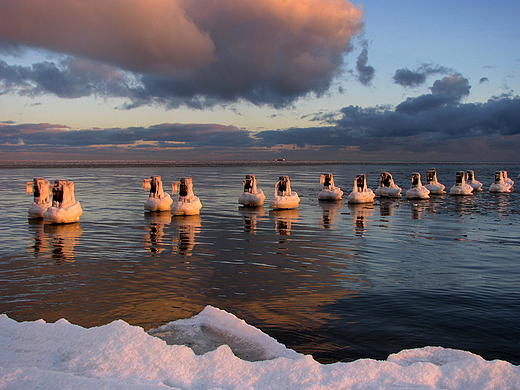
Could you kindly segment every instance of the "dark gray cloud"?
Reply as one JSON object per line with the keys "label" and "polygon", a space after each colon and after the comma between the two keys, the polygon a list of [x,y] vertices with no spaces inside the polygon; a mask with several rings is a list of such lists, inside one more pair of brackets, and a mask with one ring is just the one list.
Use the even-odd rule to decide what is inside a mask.
{"label": "dark gray cloud", "polygon": [[422,85],[426,82],[428,76],[438,74],[452,74],[457,73],[452,69],[439,65],[427,64],[423,64],[413,71],[407,68],[397,69],[393,77],[394,83],[400,85],[404,87],[416,87]]}
{"label": "dark gray cloud", "polygon": [[[89,96],[123,98],[127,100],[123,108],[130,109],[146,105],[158,105],[169,109],[185,106],[197,109],[202,109],[244,100],[260,105],[266,104],[279,108],[289,105],[296,99],[307,94],[311,90],[318,94],[325,93],[331,84],[330,74],[324,74],[321,79],[318,73],[306,77],[294,75],[294,83],[283,82],[274,74],[270,79],[255,66],[239,67],[241,70],[225,72],[216,63],[214,72],[202,73],[196,78],[180,78],[151,75],[137,75],[99,62],[73,57],[66,57],[59,61],[34,63],[30,66],[10,65],[0,59],[0,93],[17,93],[27,96],[36,96],[49,94],[62,98],[71,99]],[[370,79],[364,77],[365,83]]]}
{"label": "dark gray cloud", "polygon": [[483,77],[479,80],[479,84],[482,84],[486,82],[489,82],[489,79],[487,77]]}
{"label": "dark gray cloud", "polygon": [[27,73],[28,69],[24,67],[20,66],[10,66],[5,62],[0,60],[0,77],[1,87],[0,91],[3,93],[7,93],[13,90],[22,90],[29,86],[29,82]]}
{"label": "dark gray cloud", "polygon": [[356,69],[358,74],[357,77],[358,80],[362,85],[367,86],[371,85],[371,82],[375,75],[375,70],[372,66],[368,65],[368,43],[365,39],[362,43],[363,48],[357,59],[356,64]]}
{"label": "dark gray cloud", "polygon": [[[299,147],[309,147],[316,146],[341,148],[348,147],[355,147],[362,151],[373,153],[393,152],[398,153],[414,153],[416,158],[420,158],[420,153],[452,153],[451,158],[458,158],[456,145],[459,145],[459,152],[463,151],[471,155],[473,146],[478,151],[486,150],[490,159],[490,153],[496,153],[495,159],[504,157],[499,150],[507,151],[511,157],[511,149],[520,152],[520,97],[507,95],[493,98],[484,103],[461,103],[461,100],[469,94],[470,86],[467,79],[461,76],[450,76],[436,81],[431,88],[431,94],[422,95],[405,100],[393,109],[387,106],[363,108],[356,106],[344,107],[341,111],[342,117],[329,126],[300,129],[296,128],[280,131],[266,131],[255,134],[262,146],[287,145],[295,144]],[[510,138],[511,143],[503,142],[506,137]],[[464,140],[461,145],[457,140]]]}
{"label": "dark gray cloud", "polygon": [[468,136],[476,137],[489,134],[506,135],[520,134],[520,112],[516,111],[520,108],[520,98],[508,98],[492,99],[484,103],[453,104],[440,106],[436,104],[412,113],[400,111],[365,109],[353,106],[346,107],[342,109],[344,117],[338,121],[337,129],[358,137],[369,138],[387,137],[392,138],[415,136],[434,135],[438,138],[453,139]]}
{"label": "dark gray cloud", "polygon": [[459,75],[453,75],[455,76],[445,77],[441,80],[436,80],[431,88],[432,95],[439,95],[451,99],[455,102],[460,100],[464,97],[469,95],[471,87],[469,84],[469,80]]}
{"label": "dark gray cloud", "polygon": [[46,94],[51,94],[61,98],[76,98],[88,96],[117,97],[123,97],[132,98],[138,89],[134,86],[135,82],[131,76],[113,67],[97,62],[70,57],[66,57],[58,63],[45,61],[36,63],[31,66],[9,65],[4,61],[0,60],[0,86],[2,93],[15,92],[28,96],[36,96]]}
{"label": "dark gray cloud", "polygon": [[18,44],[0,39],[0,54],[6,54],[12,56],[19,56],[23,54],[25,49]]}
{"label": "dark gray cloud", "polygon": [[155,158],[163,151],[163,158],[172,159],[172,155],[195,159],[270,159],[273,155],[296,159],[319,159],[340,160],[365,159],[399,159],[401,155],[411,160],[437,159],[478,161],[484,159],[491,161],[506,160],[517,161],[520,148],[520,97],[510,94],[494,97],[483,103],[463,103],[471,88],[466,78],[456,75],[436,80],[430,88],[431,93],[409,98],[394,107],[382,106],[364,108],[357,106],[346,106],[338,112],[319,112],[314,119],[325,124],[320,126],[251,132],[231,126],[212,124],[163,124],[147,127],[135,127],[92,130],[73,130],[63,125],[39,124],[17,124],[7,120],[0,124],[0,148],[3,152],[16,151],[20,155],[25,151],[37,152],[74,150],[79,155],[84,154],[125,158]]}
{"label": "dark gray cloud", "polygon": [[427,78],[426,74],[422,73],[423,72],[412,71],[406,68],[398,69],[393,77],[394,83],[404,86],[409,87],[414,87],[419,86],[425,83]]}
{"label": "dark gray cloud", "polygon": [[28,147],[50,147],[86,147],[107,145],[114,146],[138,146],[143,143],[149,147],[167,145],[172,149],[178,148],[195,147],[202,148],[206,147],[231,148],[239,146],[247,147],[253,145],[254,141],[248,132],[235,127],[215,124],[161,124],[148,127],[132,127],[126,128],[71,130],[68,126],[48,124],[5,124],[0,126],[0,144],[9,145],[18,145],[22,144]]}
{"label": "dark gray cloud", "polygon": [[[311,64],[318,59],[309,59],[305,55],[298,60],[303,67],[309,66],[306,71],[293,72],[288,68],[284,70],[285,75],[281,78],[278,72],[265,72],[258,58],[250,63],[237,63],[232,66],[228,63],[215,62],[209,65],[205,72],[199,72],[196,77],[163,76],[150,74],[139,75],[99,62],[76,57],[64,57],[54,62],[48,61],[35,63],[29,66],[10,65],[0,59],[0,93],[17,93],[27,96],[37,96],[48,94],[67,99],[71,99],[90,96],[122,98],[127,100],[121,108],[130,109],[146,105],[157,105],[169,109],[185,106],[197,109],[202,109],[244,100],[260,105],[266,104],[279,108],[289,105],[296,99],[307,94],[311,91],[319,95],[327,92],[333,77],[341,66],[343,57],[338,54],[336,60],[337,66],[318,69]],[[364,49],[358,60],[359,80],[364,84],[369,84],[374,74],[374,69],[366,64],[367,55]]]}
{"label": "dark gray cloud", "polygon": [[432,94],[423,95],[416,97],[407,99],[396,107],[396,112],[400,112],[410,114],[416,113],[459,103],[462,98],[469,95],[471,87],[468,80],[461,76],[457,75],[455,76],[445,77],[441,80],[436,80],[430,89]]}

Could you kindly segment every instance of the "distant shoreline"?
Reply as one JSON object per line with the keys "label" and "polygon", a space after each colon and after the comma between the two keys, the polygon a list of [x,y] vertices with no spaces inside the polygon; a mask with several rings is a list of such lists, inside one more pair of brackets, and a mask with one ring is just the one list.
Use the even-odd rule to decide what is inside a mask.
{"label": "distant shoreline", "polygon": [[265,160],[257,161],[130,161],[118,160],[114,161],[104,160],[95,160],[91,161],[81,160],[70,161],[66,160],[48,161],[0,161],[0,169],[21,168],[106,168],[129,167],[186,167],[209,166],[255,166],[284,165],[288,166],[305,165],[372,165],[397,164],[402,165],[433,164],[437,165],[458,164],[465,164],[480,165],[485,164],[516,165],[520,163],[504,162],[426,162],[378,161],[300,161],[302,160],[288,161]]}
{"label": "distant shoreline", "polygon": [[89,161],[83,160],[73,161],[59,160],[57,161],[0,161],[0,168],[94,168],[117,167],[185,167],[208,166],[258,166],[281,165],[326,165],[349,164],[358,164],[361,162],[335,161],[280,161],[272,160],[266,161],[262,160],[258,161],[186,161],[137,161],[115,160],[116,161],[102,160]]}

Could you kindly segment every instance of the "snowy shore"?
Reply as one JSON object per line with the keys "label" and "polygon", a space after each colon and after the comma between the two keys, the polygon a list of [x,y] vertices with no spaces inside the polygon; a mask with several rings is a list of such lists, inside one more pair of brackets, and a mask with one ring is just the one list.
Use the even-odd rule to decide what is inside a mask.
{"label": "snowy shore", "polygon": [[[371,389],[472,389],[518,389],[520,385],[520,367],[501,360],[487,361],[469,352],[438,347],[427,347],[391,354],[386,361],[363,359],[348,363],[320,364],[312,358],[288,349],[269,336],[227,312],[208,306],[200,314],[188,319],[175,321],[149,332],[120,320],[106,325],[87,329],[70,323],[63,319],[51,324],[42,320],[31,322],[18,322],[5,315],[0,315],[0,389],[190,389]],[[181,342],[186,345],[168,345],[174,342]]]}

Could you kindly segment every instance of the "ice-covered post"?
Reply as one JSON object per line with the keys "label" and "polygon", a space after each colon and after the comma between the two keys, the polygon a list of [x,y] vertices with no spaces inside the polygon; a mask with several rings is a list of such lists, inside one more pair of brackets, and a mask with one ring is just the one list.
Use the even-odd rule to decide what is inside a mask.
{"label": "ice-covered post", "polygon": [[63,185],[63,194],[62,207],[66,208],[76,203],[75,199],[74,188],[74,182],[69,181],[65,181]]}
{"label": "ice-covered post", "polygon": [[50,189],[50,182],[44,178],[38,177],[40,178],[34,178],[32,182],[26,182],[26,194],[33,194],[35,204],[42,204],[49,203],[51,194]]}
{"label": "ice-covered post", "polygon": [[193,186],[193,182],[191,177],[185,177],[180,179],[180,183],[178,184],[179,192],[179,200],[182,200],[186,202],[190,202],[194,197]]}
{"label": "ice-covered post", "polygon": [[153,198],[160,199],[164,194],[161,176],[157,175],[153,175],[150,179],[144,179],[142,185],[145,190],[149,190],[149,198]]}
{"label": "ice-covered post", "polygon": [[416,172],[413,172],[411,178],[412,188],[418,188],[422,187],[421,178],[421,177],[420,173]]}
{"label": "ice-covered post", "polygon": [[366,176],[365,174],[358,174],[354,180],[354,186],[353,191],[356,192],[363,192],[367,189]]}
{"label": "ice-covered post", "polygon": [[456,174],[455,180],[455,184],[458,186],[464,186],[465,184],[465,173],[462,171],[457,171]]}
{"label": "ice-covered post", "polygon": [[278,196],[290,196],[292,192],[291,187],[289,176],[284,175],[279,177],[279,181],[276,183],[275,188],[276,192]]}
{"label": "ice-covered post", "polygon": [[252,193],[256,193],[257,192],[256,183],[256,179],[255,175],[246,175],[246,179],[243,182],[244,192]]}
{"label": "ice-covered post", "polygon": [[426,180],[427,184],[433,184],[433,185],[437,184],[436,169],[435,168],[428,170],[426,173]]}
{"label": "ice-covered post", "polygon": [[327,173],[327,174],[320,175],[320,184],[323,184],[324,188],[329,189],[334,189],[335,186],[334,181],[333,175],[331,173]]}

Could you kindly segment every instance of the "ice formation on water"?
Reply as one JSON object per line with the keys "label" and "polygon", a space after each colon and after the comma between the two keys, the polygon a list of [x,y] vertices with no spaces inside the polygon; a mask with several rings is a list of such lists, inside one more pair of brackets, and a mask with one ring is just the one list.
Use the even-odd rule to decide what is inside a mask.
{"label": "ice formation on water", "polygon": [[411,188],[407,190],[406,195],[407,199],[429,199],[430,190],[422,185],[420,173],[416,172],[411,175]]}
{"label": "ice formation on water", "polygon": [[63,180],[56,180],[52,190],[53,195],[52,200],[52,205],[45,212],[43,216],[45,222],[56,223],[70,223],[79,221],[80,217],[83,213],[80,202],[75,200],[74,189],[74,182]]}
{"label": "ice formation on water", "polygon": [[347,200],[348,203],[369,203],[373,202],[375,197],[375,193],[371,189],[367,187],[366,174],[358,174],[354,180],[353,188],[352,192],[348,195]]}
{"label": "ice formation on water", "polygon": [[423,186],[426,187],[430,192],[430,194],[437,195],[441,195],[446,194],[445,187],[446,186],[438,182],[436,170],[434,167],[426,172],[426,184]]}
{"label": "ice formation on water", "polygon": [[285,357],[291,359],[301,358],[303,355],[289,349],[258,329],[248,324],[244,321],[229,313],[208,305],[203,311],[190,318],[178,320],[148,331],[152,335],[160,338],[170,345],[185,345],[190,347],[196,355],[202,355],[215,350],[226,344],[238,358],[249,361],[259,361],[275,359],[279,357]]}
{"label": "ice formation on water", "polygon": [[401,197],[402,189],[398,186],[395,183],[392,176],[389,172],[382,172],[380,176],[380,183],[379,187],[375,191],[376,196],[381,197]]}
{"label": "ice formation on water", "polygon": [[465,177],[465,173],[463,171],[460,171],[456,172],[455,180],[455,184],[451,187],[450,191],[450,195],[473,195],[473,187],[470,185],[466,183]]}
{"label": "ice formation on water", "polygon": [[318,197],[319,200],[338,200],[342,198],[344,192],[340,188],[335,186],[333,174],[331,172],[326,174],[320,175],[320,182],[323,186],[323,189],[319,192]]}
{"label": "ice formation on water", "polygon": [[406,389],[423,390],[446,389],[476,390],[493,389],[510,390],[517,389],[520,382],[520,367],[501,360],[487,361],[469,352],[438,347],[427,347],[403,351],[391,355],[385,360],[361,359],[348,363],[320,364],[309,355],[303,355],[285,347],[269,336],[227,312],[208,306],[199,314],[189,319],[176,321],[146,333],[143,329],[119,320],[103,326],[87,329],[70,323],[64,319],[50,324],[42,320],[18,323],[4,315],[0,316],[0,386],[4,390],[37,389],[103,389],[107,390],[196,389],[260,390],[275,389],[301,390],[310,389]]}
{"label": "ice formation on water", "polygon": [[239,196],[238,201],[241,205],[254,207],[263,205],[266,197],[262,189],[257,188],[256,177],[255,175],[246,175],[246,178],[243,182],[243,193]]}
{"label": "ice formation on water", "polygon": [[473,187],[474,192],[478,192],[482,191],[483,184],[480,181],[476,180],[475,174],[473,170],[468,170],[466,174],[466,183]]}
{"label": "ice formation on water", "polygon": [[193,183],[191,177],[185,177],[180,179],[180,181],[172,184],[172,193],[178,192],[178,197],[177,201],[172,204],[171,210],[174,215],[198,215],[202,207],[200,199],[194,194],[193,189]]}
{"label": "ice formation on water", "polygon": [[149,196],[144,205],[145,210],[154,212],[157,211],[166,211],[170,210],[170,207],[173,202],[170,195],[163,190],[163,184],[160,175],[154,175],[149,179],[145,179],[142,184],[144,189],[149,190]]}
{"label": "ice formation on water", "polygon": [[52,204],[51,197],[50,182],[42,177],[37,177],[39,178],[34,178],[32,182],[26,182],[26,194],[33,194],[33,202],[29,208],[28,213],[29,218],[36,219],[42,219],[45,212]]}
{"label": "ice formation on water", "polygon": [[278,181],[274,187],[274,193],[269,203],[269,207],[275,209],[290,209],[298,207],[300,202],[300,199],[297,192],[291,190],[291,184],[289,176],[283,175],[285,176],[280,176]]}
{"label": "ice formation on water", "polygon": [[503,171],[496,171],[495,174],[494,183],[490,185],[489,192],[494,193],[508,193],[512,191],[512,186],[510,181],[506,181],[507,175],[508,174]]}

